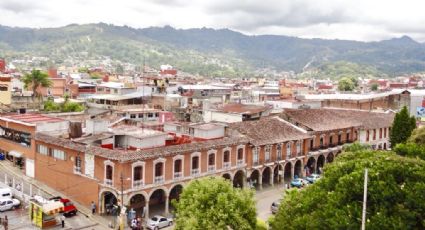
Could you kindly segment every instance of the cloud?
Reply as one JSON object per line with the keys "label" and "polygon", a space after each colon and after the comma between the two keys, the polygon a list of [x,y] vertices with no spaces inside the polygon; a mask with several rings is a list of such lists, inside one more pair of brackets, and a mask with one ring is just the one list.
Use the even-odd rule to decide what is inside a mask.
{"label": "cloud", "polygon": [[293,36],[347,39],[360,40],[376,40],[389,38],[406,34],[422,41],[425,39],[425,15],[422,11],[425,7],[425,1],[419,0],[406,0],[402,1],[390,0],[279,0],[248,0],[240,1],[218,0],[199,0],[195,1],[183,0],[101,0],[69,0],[65,1],[49,0],[0,0],[0,24],[13,26],[30,27],[53,27],[62,26],[73,23],[93,23],[102,22],[120,25],[126,25],[138,28],[169,25],[179,28],[207,27],[218,28],[227,28],[250,34],[280,34]]}

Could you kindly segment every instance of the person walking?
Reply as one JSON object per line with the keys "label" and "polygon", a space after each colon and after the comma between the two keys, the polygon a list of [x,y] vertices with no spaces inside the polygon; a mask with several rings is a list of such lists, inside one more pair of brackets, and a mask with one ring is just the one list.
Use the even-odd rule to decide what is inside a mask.
{"label": "person walking", "polygon": [[96,212],[96,203],[95,205],[94,201],[91,202],[91,208],[93,216]]}
{"label": "person walking", "polygon": [[63,229],[65,226],[65,216],[63,213],[60,218],[61,222],[61,225]]}
{"label": "person walking", "polygon": [[8,230],[8,218],[6,214],[5,217],[3,221],[2,222],[4,229],[4,230]]}

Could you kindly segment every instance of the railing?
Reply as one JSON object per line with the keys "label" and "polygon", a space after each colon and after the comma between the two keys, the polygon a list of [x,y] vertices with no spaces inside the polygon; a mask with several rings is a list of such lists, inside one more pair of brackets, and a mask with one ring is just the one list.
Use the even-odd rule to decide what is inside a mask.
{"label": "railing", "polygon": [[159,183],[163,183],[164,181],[164,176],[155,176],[154,181],[154,183],[158,184]]}
{"label": "railing", "polygon": [[79,166],[74,166],[74,173],[77,174],[81,174],[82,172],[81,167]]}
{"label": "railing", "polygon": [[199,169],[199,168],[195,169],[192,169],[191,171],[191,175],[194,176],[199,175],[200,170]]}
{"label": "railing", "polygon": [[242,159],[238,159],[237,162],[238,167],[239,166],[244,164],[244,160]]}
{"label": "railing", "polygon": [[174,179],[178,179],[183,177],[183,173],[181,172],[174,172]]}
{"label": "railing", "polygon": [[144,184],[143,180],[136,180],[134,181],[133,182],[133,188],[135,188],[142,187]]}
{"label": "railing", "polygon": [[113,185],[113,183],[112,179],[105,179],[104,182],[106,185],[111,186]]}
{"label": "railing", "polygon": [[208,165],[208,172],[216,171],[215,170],[215,165]]}
{"label": "railing", "polygon": [[223,168],[226,169],[230,168],[231,166],[231,162],[224,162],[223,164]]}

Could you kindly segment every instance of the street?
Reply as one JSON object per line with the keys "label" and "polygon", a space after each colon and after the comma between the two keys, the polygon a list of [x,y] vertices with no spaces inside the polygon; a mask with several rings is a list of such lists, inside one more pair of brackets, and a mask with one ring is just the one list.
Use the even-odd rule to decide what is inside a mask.
{"label": "street", "polygon": [[270,209],[271,205],[274,201],[277,201],[282,198],[284,193],[284,189],[283,185],[276,185],[273,187],[264,188],[264,189],[260,191],[256,191],[256,193],[255,198],[257,202],[256,206],[257,210],[257,217],[265,221],[269,220],[268,219],[272,214]]}

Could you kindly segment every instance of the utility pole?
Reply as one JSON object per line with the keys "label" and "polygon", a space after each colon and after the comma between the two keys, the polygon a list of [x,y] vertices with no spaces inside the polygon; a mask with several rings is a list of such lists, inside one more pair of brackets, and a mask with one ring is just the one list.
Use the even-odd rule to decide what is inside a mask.
{"label": "utility pole", "polygon": [[368,170],[366,167],[364,177],[364,189],[363,204],[362,217],[362,221],[361,230],[365,230],[366,215],[367,199],[367,192],[368,174]]}
{"label": "utility pole", "polygon": [[124,216],[123,218],[124,213],[124,209],[123,192],[123,180],[124,182],[122,171],[120,175],[121,187],[121,200],[120,217],[120,229],[123,230],[124,228]]}

